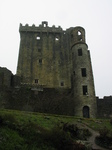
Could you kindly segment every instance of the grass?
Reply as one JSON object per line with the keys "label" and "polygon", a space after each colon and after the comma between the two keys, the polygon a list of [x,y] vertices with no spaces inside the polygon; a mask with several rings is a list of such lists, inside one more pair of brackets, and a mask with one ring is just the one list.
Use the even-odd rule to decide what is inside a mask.
{"label": "grass", "polygon": [[4,109],[0,110],[0,115],[14,115],[17,121],[21,123],[22,124],[24,124],[30,122],[34,122],[39,125],[47,129],[49,129],[53,127],[56,123],[61,122],[71,122],[75,121],[74,122],[78,120],[73,117],[62,116],[56,115],[55,115],[40,113],[27,112],[23,111],[11,110],[2,110]]}
{"label": "grass", "polygon": [[11,130],[10,128],[6,127],[4,128],[0,128],[0,149],[3,150],[9,150],[21,148],[21,145],[23,142],[24,141],[23,138],[18,135],[17,131]]}
{"label": "grass", "polygon": [[[73,143],[76,141],[71,137],[70,132],[65,132],[63,131],[63,127],[62,125],[67,123],[72,124],[77,124],[78,127],[83,127],[87,126],[93,129],[98,131],[104,128],[107,128],[111,133],[112,131],[112,126],[109,119],[93,119],[89,118],[89,119],[84,118],[80,118],[72,116],[68,116],[58,115],[39,113],[33,112],[20,111],[14,110],[1,109],[0,112],[0,149],[11,150],[45,150],[57,150],[64,149],[61,143],[63,143],[63,146],[67,147],[66,144],[68,145]],[[69,147],[68,150],[70,149]]]}
{"label": "grass", "polygon": [[80,123],[84,125],[86,125],[94,130],[96,130],[96,131],[100,129],[105,127],[111,131],[112,131],[112,125],[110,124],[110,120],[108,119],[96,119],[86,118],[82,118],[71,116],[58,115],[52,114],[48,114],[33,112],[22,111],[14,110],[1,109],[0,111],[0,115],[10,115],[14,116],[15,119],[21,124],[25,124],[29,122],[33,122],[39,125],[44,128],[49,129],[50,129],[56,124],[61,123],[59,122],[64,123],[72,123],[76,124]]}

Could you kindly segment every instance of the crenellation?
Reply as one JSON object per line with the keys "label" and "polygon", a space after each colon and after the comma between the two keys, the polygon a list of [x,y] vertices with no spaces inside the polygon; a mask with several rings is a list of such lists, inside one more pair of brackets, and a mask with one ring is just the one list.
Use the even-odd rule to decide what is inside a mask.
{"label": "crenellation", "polygon": [[[58,114],[69,115],[73,115],[79,117],[93,118],[97,116],[97,117],[110,118],[112,117],[112,96],[101,99],[95,96],[94,80],[93,76],[90,52],[86,43],[85,33],[85,29],[81,27],[70,27],[69,29],[63,30],[61,26],[55,27],[56,26],[49,27],[47,21],[43,21],[39,26],[31,25],[30,27],[27,23],[24,27],[21,23],[19,28],[20,34],[20,47],[18,60],[17,73],[16,75],[13,75],[11,71],[6,68],[0,68],[0,95],[4,92],[4,96],[0,98],[0,108],[15,109],[33,111]],[[25,107],[27,103],[27,108]]]}
{"label": "crenellation", "polygon": [[[24,45],[24,48],[20,48],[20,52],[23,54],[19,56],[19,58],[17,72],[18,75],[23,76],[22,81],[22,82],[27,83],[29,82],[31,84],[38,83],[38,85],[43,85],[47,88],[67,89],[71,89],[73,91],[74,95],[74,115],[80,116],[93,117],[94,117],[96,112],[95,107],[96,103],[95,98],[94,85],[93,80],[92,67],[90,61],[90,57],[88,57],[88,48],[85,39],[85,32],[84,28],[80,27],[72,27],[66,30],[62,30],[61,26],[55,27],[55,24],[51,27],[48,26],[48,22],[44,21],[37,27],[35,26],[20,26],[21,40],[21,41],[20,45]],[[84,79],[81,75],[81,68],[85,68],[86,71],[87,69],[87,75]],[[28,44],[32,44],[32,48],[28,50],[27,51],[27,46]],[[80,56],[78,56],[78,49],[80,49]],[[24,34],[26,37],[25,39],[27,44],[25,44],[24,39]],[[87,107],[88,111],[87,114],[84,114],[86,110]],[[88,92],[89,93],[88,95],[84,94]],[[78,105],[76,100],[78,100],[79,104]],[[23,58],[23,62],[21,61],[22,57]],[[74,76],[73,72],[75,72]],[[21,67],[22,62],[23,64]],[[35,37],[35,39],[32,38]],[[73,53],[74,55],[71,54]]]}
{"label": "crenellation", "polygon": [[24,27],[21,23],[20,26],[19,31],[21,32],[25,31],[30,32],[52,32],[50,33],[54,32],[58,33],[63,32],[62,28],[60,26],[58,27],[53,26],[51,27],[47,26],[45,27],[41,25],[37,26],[34,25],[34,24],[31,26],[30,27],[27,23]]}
{"label": "crenellation", "polygon": [[32,24],[32,27],[35,27],[35,24]]}
{"label": "crenellation", "polygon": [[[23,85],[29,89],[35,91],[37,87],[37,92],[42,91],[44,95],[45,89],[56,89],[60,92],[60,89],[64,91],[66,90],[72,92],[72,98],[68,97],[74,105],[71,106],[73,107],[68,109],[72,109],[72,115],[83,117],[92,117],[92,118],[96,116],[96,105],[94,88],[94,84],[92,71],[92,67],[90,62],[90,58],[88,54],[88,48],[85,39],[85,30],[81,27],[74,27],[64,30],[60,26],[56,27],[54,25],[51,27],[48,26],[48,22],[44,21],[38,26],[33,25],[29,26],[27,23],[24,27],[21,23],[19,28],[20,34],[20,47],[18,61],[17,71],[17,75],[21,80],[19,85],[21,90],[22,87],[23,89]],[[63,101],[63,98],[62,93],[58,92],[58,97],[62,97],[60,100]],[[1,84],[2,84],[4,76],[5,77],[3,73],[1,73],[1,79],[2,77]],[[81,73],[82,68],[87,73]],[[41,85],[43,86],[43,90],[40,89]],[[14,80],[17,81],[17,79],[15,76]],[[52,101],[56,102],[53,98]],[[16,87],[18,86],[14,83]],[[64,113],[66,113],[66,109],[65,111]],[[84,78],[83,75],[81,75],[84,74]]]}

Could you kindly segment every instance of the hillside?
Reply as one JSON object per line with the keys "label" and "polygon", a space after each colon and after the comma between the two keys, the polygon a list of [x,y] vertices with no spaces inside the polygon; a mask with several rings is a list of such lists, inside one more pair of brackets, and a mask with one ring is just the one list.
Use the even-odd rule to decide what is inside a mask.
{"label": "hillside", "polygon": [[92,119],[78,118],[71,116],[49,115],[51,114],[35,113],[22,111],[10,110],[2,110],[4,109],[0,110],[0,150],[54,150],[87,150],[85,149],[90,150],[93,148],[98,148],[103,150],[104,148],[99,147],[95,144],[94,140],[97,135],[99,136],[96,139],[96,143],[107,148],[107,149],[112,148],[112,122],[109,121],[111,120],[105,119]]}

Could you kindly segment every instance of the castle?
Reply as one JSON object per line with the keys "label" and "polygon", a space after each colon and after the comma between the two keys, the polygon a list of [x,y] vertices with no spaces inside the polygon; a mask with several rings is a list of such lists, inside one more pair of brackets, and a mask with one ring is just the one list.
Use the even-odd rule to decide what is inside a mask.
{"label": "castle", "polygon": [[86,116],[95,117],[96,105],[93,78],[91,63],[90,54],[86,43],[85,36],[85,30],[81,27],[70,28],[65,31],[60,27],[56,28],[55,26],[51,27],[48,26],[48,22],[44,22],[36,28],[35,25],[31,26],[26,25],[25,27],[20,24],[20,34],[21,38],[19,55],[17,71],[17,75],[21,77],[21,82],[24,84],[35,84],[40,90],[40,86],[44,88],[56,88],[69,89],[73,90],[74,99],[76,107],[75,108],[75,116]]}
{"label": "castle", "polygon": [[[51,27],[48,26],[48,22],[44,21],[38,26],[34,25],[30,26],[26,24],[24,27],[21,23],[19,28],[20,34],[20,46],[19,53],[17,70],[17,74],[13,75],[7,70],[3,71],[3,68],[0,69],[0,83],[1,87],[7,86],[10,90],[10,94],[8,93],[7,88],[0,90],[5,92],[5,97],[7,94],[7,101],[2,97],[5,101],[0,104],[0,107],[11,109],[15,109],[41,112],[58,114],[73,115],[80,117],[94,118],[97,114],[97,100],[95,94],[93,75],[90,54],[90,52],[86,43],[85,32],[84,28],[80,27],[72,27],[64,31],[60,26],[58,27],[53,26]],[[10,83],[6,82],[6,85],[5,83],[8,73],[8,80]]]}

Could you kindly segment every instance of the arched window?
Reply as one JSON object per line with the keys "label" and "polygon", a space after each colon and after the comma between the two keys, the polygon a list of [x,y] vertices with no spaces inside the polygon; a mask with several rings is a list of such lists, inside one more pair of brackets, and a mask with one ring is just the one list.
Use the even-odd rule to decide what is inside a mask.
{"label": "arched window", "polygon": [[78,35],[81,35],[82,34],[81,31],[78,31]]}

